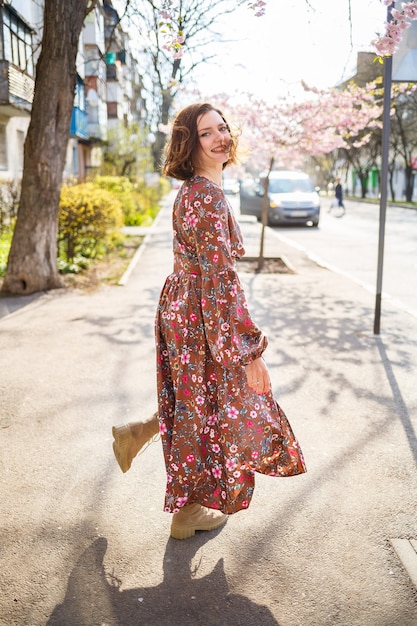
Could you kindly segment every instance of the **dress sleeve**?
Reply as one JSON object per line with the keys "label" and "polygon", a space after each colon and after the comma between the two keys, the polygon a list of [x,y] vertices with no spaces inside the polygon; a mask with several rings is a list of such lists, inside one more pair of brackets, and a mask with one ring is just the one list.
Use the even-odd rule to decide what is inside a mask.
{"label": "dress sleeve", "polygon": [[213,358],[224,366],[245,365],[261,356],[267,345],[267,338],[251,319],[244,291],[235,268],[235,257],[232,251],[229,223],[229,210],[222,190],[211,182],[199,186],[191,193],[185,218],[188,222],[188,232],[194,242],[202,277],[202,311],[206,336]]}

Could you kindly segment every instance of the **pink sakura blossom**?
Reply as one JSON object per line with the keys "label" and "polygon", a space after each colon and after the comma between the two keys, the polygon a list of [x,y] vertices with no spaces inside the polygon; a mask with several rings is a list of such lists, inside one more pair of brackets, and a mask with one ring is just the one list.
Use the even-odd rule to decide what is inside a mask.
{"label": "pink sakura blossom", "polygon": [[262,0],[256,0],[258,1],[248,3],[249,8],[255,11],[255,15],[256,17],[260,17],[264,15],[265,13],[266,6],[266,2]]}
{"label": "pink sakura blossom", "polygon": [[[301,102],[291,100],[288,96],[280,98],[272,105],[248,93],[243,104],[233,102],[231,106],[222,106],[225,114],[238,122],[246,142],[251,147],[254,160],[266,167],[273,156],[275,167],[302,167],[306,155],[317,156],[329,153],[338,148],[344,147],[349,149],[348,137],[356,138],[364,128],[370,128],[379,124],[378,120],[381,114],[381,108],[375,100],[375,84],[364,88],[350,85],[344,90],[319,90],[303,84],[308,99]],[[243,316],[243,310],[237,310],[238,316]]]}
{"label": "pink sakura blossom", "polygon": [[396,22],[387,24],[387,36],[394,40],[394,42],[399,43],[401,40],[403,33],[405,29],[409,28],[410,23],[406,21],[400,21]]}
{"label": "pink sakura blossom", "polygon": [[417,2],[413,2],[403,3],[402,5],[403,11],[407,19],[413,20],[417,19]]}
{"label": "pink sakura blossom", "polygon": [[[180,23],[178,8],[172,0],[164,0],[162,7],[159,11],[160,25],[159,30],[165,41],[163,49],[172,52],[173,60],[179,60],[183,57],[186,38],[181,30],[177,30]],[[247,6],[253,11],[256,17],[264,16],[267,2],[264,0],[246,0]]]}
{"label": "pink sakura blossom", "polygon": [[[376,51],[381,57],[390,56],[397,50],[402,38],[405,29],[410,26],[410,21],[417,20],[417,2],[413,0],[408,2],[402,2],[400,10],[393,8],[391,12],[392,21],[385,22],[385,33],[375,40],[372,43]],[[383,4],[388,7],[393,4],[392,0],[382,0]]]}

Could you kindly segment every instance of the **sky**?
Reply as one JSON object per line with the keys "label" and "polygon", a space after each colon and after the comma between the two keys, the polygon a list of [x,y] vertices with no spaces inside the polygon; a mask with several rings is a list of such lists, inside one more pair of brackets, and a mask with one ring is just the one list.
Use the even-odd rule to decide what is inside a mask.
{"label": "sky", "polygon": [[309,86],[327,89],[355,74],[357,51],[374,51],[370,43],[378,34],[382,34],[387,9],[379,0],[351,0],[352,32],[349,30],[349,0],[268,0],[265,16],[256,18],[248,8],[243,7],[222,19],[221,29],[223,37],[232,41],[222,44],[219,66],[205,64],[198,70],[197,84],[204,95],[216,92],[226,92],[232,95],[237,92],[250,92],[270,100],[277,96],[300,93],[300,81],[304,80]]}

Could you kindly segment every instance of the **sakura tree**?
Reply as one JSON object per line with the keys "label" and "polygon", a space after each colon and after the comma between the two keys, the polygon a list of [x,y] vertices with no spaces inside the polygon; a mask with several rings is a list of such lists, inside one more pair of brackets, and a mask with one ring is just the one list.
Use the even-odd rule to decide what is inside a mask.
{"label": "sakura tree", "polygon": [[269,174],[273,168],[289,168],[302,167],[305,163],[306,157],[314,157],[328,154],[337,149],[361,148],[370,141],[373,129],[379,126],[382,109],[373,83],[364,88],[351,84],[344,90],[320,90],[304,85],[306,98],[301,101],[297,101],[284,97],[272,104],[249,93],[237,100],[220,98],[216,103],[229,119],[233,120],[242,127],[242,138],[252,150],[252,155],[267,172],[265,179],[264,200],[259,260],[260,267],[263,261],[264,231],[267,222]]}

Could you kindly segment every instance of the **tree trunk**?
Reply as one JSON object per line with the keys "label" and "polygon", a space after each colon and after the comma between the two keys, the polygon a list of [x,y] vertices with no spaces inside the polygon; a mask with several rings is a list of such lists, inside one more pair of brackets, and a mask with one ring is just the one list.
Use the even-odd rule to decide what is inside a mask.
{"label": "tree trunk", "polygon": [[264,264],[264,248],[265,228],[268,222],[269,198],[269,179],[274,163],[274,157],[271,157],[267,174],[264,184],[264,192],[262,205],[261,218],[262,226],[261,228],[260,245],[258,260],[258,271],[261,271]]}
{"label": "tree trunk", "polygon": [[358,172],[358,176],[360,180],[361,188],[361,198],[364,199],[366,198],[368,190],[368,178],[369,174],[368,170],[363,169],[359,169]]}
{"label": "tree trunk", "polygon": [[[162,132],[158,128],[155,133],[155,140],[152,146],[153,163],[155,171],[160,171],[162,164],[164,147],[167,139],[166,133]],[[169,117],[174,98],[168,89],[162,91],[162,101],[159,122],[164,125],[167,125],[169,121]]]}
{"label": "tree trunk", "polygon": [[35,93],[32,108],[31,119],[25,143],[21,198],[5,279],[1,291],[16,294],[27,294],[59,287],[61,283],[57,268],[57,225],[60,191],[68,141],[76,80],[76,59],[79,38],[89,0],[45,0],[43,37],[41,52],[36,69]]}
{"label": "tree trunk", "polygon": [[393,161],[389,167],[388,171],[389,175],[389,186],[391,195],[391,199],[394,203],[395,201],[395,192],[394,183],[395,165],[395,161]]}
{"label": "tree trunk", "polygon": [[406,181],[405,190],[405,198],[407,202],[412,202],[413,191],[414,187],[414,173],[412,168],[411,165],[406,165],[405,168],[405,177]]}

